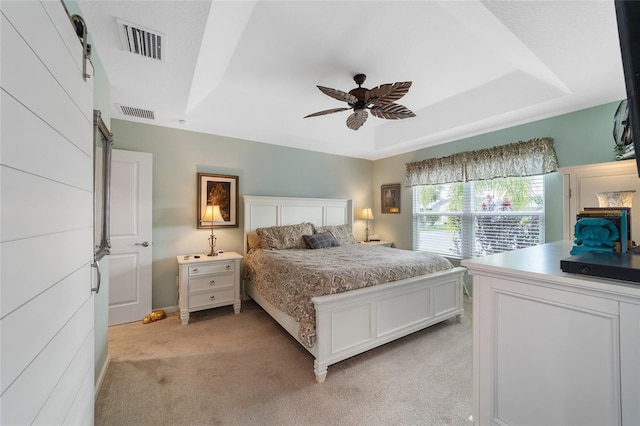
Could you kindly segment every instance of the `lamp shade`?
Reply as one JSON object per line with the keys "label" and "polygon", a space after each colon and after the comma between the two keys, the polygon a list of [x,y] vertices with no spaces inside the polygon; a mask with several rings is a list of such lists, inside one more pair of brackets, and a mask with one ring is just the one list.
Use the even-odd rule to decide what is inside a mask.
{"label": "lamp shade", "polygon": [[220,205],[207,205],[205,212],[201,220],[204,222],[225,222],[221,214]]}
{"label": "lamp shade", "polygon": [[373,220],[374,218],[371,208],[365,208],[362,210],[361,217],[359,217],[363,220]]}

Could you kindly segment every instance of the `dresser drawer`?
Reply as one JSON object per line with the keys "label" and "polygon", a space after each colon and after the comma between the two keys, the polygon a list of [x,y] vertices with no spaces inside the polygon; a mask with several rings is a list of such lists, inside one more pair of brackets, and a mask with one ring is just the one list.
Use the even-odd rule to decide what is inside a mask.
{"label": "dresser drawer", "polygon": [[235,282],[235,276],[233,272],[224,272],[220,273],[198,276],[189,279],[189,291],[208,290],[215,290],[228,287],[233,287]]}
{"label": "dresser drawer", "polygon": [[197,308],[207,306],[213,306],[221,304],[232,304],[234,300],[234,287],[231,287],[213,291],[201,292],[194,292],[189,294],[189,308]]}
{"label": "dresser drawer", "polygon": [[234,269],[233,262],[216,262],[211,264],[203,265],[197,265],[189,266],[189,276],[195,276],[228,271],[233,271]]}

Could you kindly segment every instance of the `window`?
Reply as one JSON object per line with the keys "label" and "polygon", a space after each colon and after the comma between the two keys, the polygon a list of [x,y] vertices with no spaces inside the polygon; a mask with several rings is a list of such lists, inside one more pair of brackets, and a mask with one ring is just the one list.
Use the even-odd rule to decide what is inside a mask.
{"label": "window", "polygon": [[544,243],[544,193],[543,176],[501,178],[471,182],[413,186],[413,197],[414,249],[432,252],[458,258],[468,258],[503,252]]}

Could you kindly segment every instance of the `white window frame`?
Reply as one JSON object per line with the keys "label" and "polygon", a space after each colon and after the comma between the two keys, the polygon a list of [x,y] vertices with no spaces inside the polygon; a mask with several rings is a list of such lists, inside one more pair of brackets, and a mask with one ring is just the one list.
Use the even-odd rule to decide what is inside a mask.
{"label": "white window frame", "polygon": [[[428,211],[424,212],[420,211],[417,204],[418,192],[423,186],[414,186],[412,207],[413,213],[413,250],[430,251],[421,248],[419,230],[424,225],[420,225],[420,218],[437,216],[440,217],[460,217],[460,254],[454,252],[446,253],[442,251],[434,251],[434,252],[451,258],[462,259],[481,256],[485,254],[478,254],[476,234],[476,221],[477,217],[490,215],[505,216],[539,216],[538,244],[543,244],[545,241],[545,211],[544,207],[540,210],[522,211],[478,211],[474,210],[475,204],[474,189],[474,182],[466,182],[461,185],[463,185],[463,210],[460,212],[432,212]],[[539,183],[544,200],[544,176],[538,176],[541,181]]]}

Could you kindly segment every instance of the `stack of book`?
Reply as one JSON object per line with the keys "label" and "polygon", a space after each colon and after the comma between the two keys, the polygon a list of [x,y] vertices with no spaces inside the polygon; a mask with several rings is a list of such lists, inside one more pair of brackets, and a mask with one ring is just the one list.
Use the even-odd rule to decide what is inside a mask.
{"label": "stack of book", "polygon": [[633,247],[633,243],[631,235],[631,208],[627,207],[586,207],[575,216],[577,221],[583,218],[603,218],[612,221],[618,230],[620,237],[615,243],[615,251],[619,253],[625,253]]}

